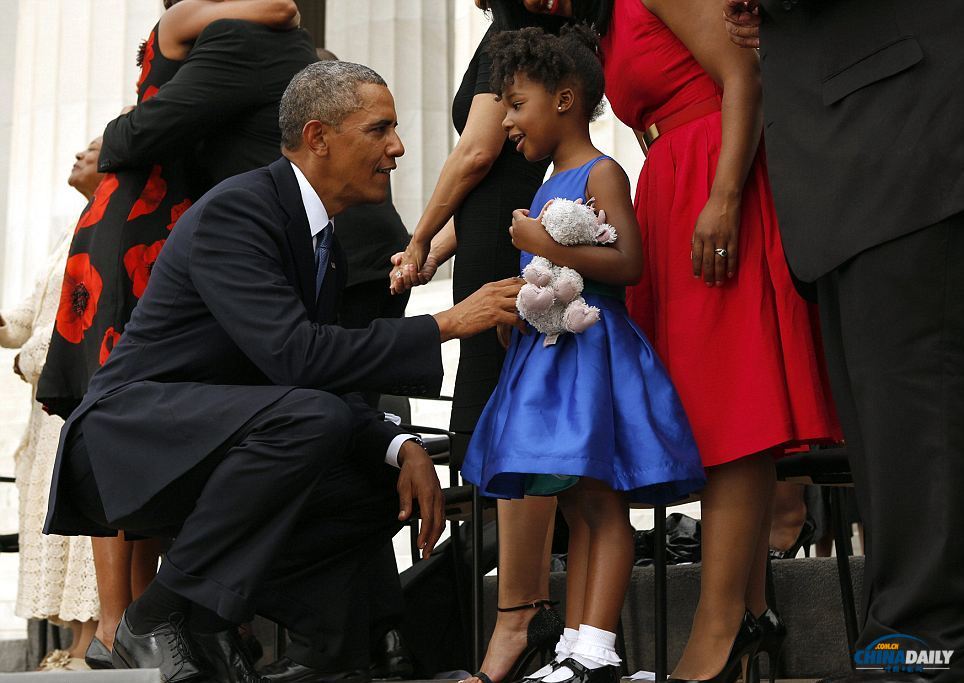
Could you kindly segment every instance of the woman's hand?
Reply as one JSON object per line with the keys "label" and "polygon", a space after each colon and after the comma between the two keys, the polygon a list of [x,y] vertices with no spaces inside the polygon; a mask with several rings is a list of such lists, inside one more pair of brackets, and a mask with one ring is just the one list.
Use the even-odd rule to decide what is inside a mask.
{"label": "woman's hand", "polygon": [[390,284],[390,289],[393,294],[400,294],[418,285],[426,284],[434,275],[437,264],[428,271],[422,272],[429,259],[430,244],[417,241],[413,238],[404,251],[393,255],[391,259],[393,266],[389,274]]}
{"label": "woman's hand", "polygon": [[722,287],[726,279],[734,277],[737,267],[737,256],[741,209],[741,203],[739,198],[720,199],[711,195],[699,216],[693,233],[691,257],[694,278],[702,277],[707,286]]}
{"label": "woman's hand", "polygon": [[547,232],[539,219],[529,217],[529,211],[525,209],[518,209],[513,212],[512,224],[509,230],[513,245],[518,249],[553,260],[550,255],[555,248],[559,246]]}

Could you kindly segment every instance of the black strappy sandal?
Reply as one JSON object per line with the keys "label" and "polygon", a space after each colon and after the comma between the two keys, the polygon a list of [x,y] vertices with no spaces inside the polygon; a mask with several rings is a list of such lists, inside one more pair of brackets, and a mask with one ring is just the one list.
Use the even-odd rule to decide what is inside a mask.
{"label": "black strappy sandal", "polygon": [[[527,628],[527,642],[526,647],[514,663],[503,680],[511,683],[518,680],[529,667],[537,656],[541,656],[543,665],[549,660],[559,639],[563,632],[564,622],[553,606],[558,603],[548,600],[538,600],[533,602],[506,608],[498,608],[498,612],[512,612],[527,609],[536,609],[540,610],[531,618]],[[484,683],[502,683],[502,681],[495,681],[482,671],[472,674]]]}

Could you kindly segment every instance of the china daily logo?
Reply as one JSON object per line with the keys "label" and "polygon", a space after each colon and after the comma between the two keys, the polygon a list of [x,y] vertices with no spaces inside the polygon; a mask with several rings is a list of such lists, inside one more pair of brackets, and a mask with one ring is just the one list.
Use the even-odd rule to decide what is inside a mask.
{"label": "china daily logo", "polygon": [[948,669],[954,650],[939,650],[929,649],[923,640],[906,634],[895,634],[879,638],[854,654],[856,669],[866,669],[884,670],[892,672],[921,672],[925,670],[937,670]]}

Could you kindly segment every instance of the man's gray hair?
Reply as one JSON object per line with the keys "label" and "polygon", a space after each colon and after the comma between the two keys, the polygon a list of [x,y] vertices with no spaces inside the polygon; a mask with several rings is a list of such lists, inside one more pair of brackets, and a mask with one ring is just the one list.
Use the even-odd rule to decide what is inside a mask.
{"label": "man's gray hair", "polygon": [[358,94],[358,86],[365,83],[386,86],[384,79],[369,67],[345,61],[320,61],[311,64],[295,75],[287,87],[282,97],[279,110],[279,122],[283,147],[291,150],[298,149],[301,145],[303,128],[308,121],[315,120],[337,127],[350,114],[362,108],[362,102]]}

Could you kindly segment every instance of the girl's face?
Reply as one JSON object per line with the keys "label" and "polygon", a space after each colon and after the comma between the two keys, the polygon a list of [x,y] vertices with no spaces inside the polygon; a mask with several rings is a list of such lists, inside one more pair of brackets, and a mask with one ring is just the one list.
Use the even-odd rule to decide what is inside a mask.
{"label": "girl's face", "polygon": [[572,17],[572,5],[574,0],[522,0],[524,6],[530,13],[549,14],[559,16],[568,17]]}
{"label": "girl's face", "polygon": [[538,161],[551,155],[557,146],[559,131],[555,124],[561,111],[556,95],[547,91],[541,83],[531,80],[521,73],[514,75],[514,81],[502,94],[502,103],[506,111],[502,125],[510,140],[516,144],[516,150],[522,153],[528,161]]}

